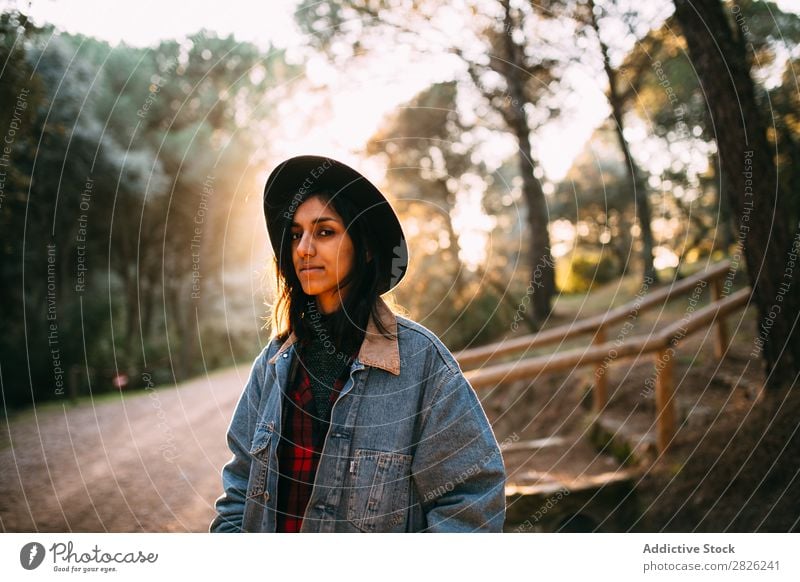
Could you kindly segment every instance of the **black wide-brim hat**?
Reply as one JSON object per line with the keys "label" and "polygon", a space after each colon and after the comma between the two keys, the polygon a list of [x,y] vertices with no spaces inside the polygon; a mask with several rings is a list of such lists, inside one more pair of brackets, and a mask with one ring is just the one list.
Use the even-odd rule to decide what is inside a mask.
{"label": "black wide-brim hat", "polygon": [[396,286],[406,273],[409,255],[405,237],[397,215],[384,195],[361,173],[343,163],[328,157],[306,155],[291,158],[279,164],[271,173],[266,182],[263,201],[266,224],[273,251],[278,257],[285,230],[289,229],[295,212],[307,194],[325,190],[333,196],[344,196],[360,210],[359,220],[367,220],[374,237],[374,252],[382,253],[385,272],[379,274],[379,292],[384,293]]}

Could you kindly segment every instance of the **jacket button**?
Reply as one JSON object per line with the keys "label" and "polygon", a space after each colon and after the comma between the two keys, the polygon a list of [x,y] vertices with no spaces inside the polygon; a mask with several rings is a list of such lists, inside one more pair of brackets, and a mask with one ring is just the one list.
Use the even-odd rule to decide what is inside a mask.
{"label": "jacket button", "polygon": [[281,356],[284,358],[288,358],[288,353],[285,353]]}

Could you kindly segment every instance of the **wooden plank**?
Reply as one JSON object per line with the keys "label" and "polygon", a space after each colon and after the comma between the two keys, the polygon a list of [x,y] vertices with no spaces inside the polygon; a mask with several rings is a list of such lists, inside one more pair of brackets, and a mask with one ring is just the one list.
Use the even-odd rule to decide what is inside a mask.
{"label": "wooden plank", "polygon": [[530,452],[531,451],[570,444],[571,441],[564,437],[554,436],[544,438],[521,441],[504,445],[501,443],[500,448],[503,453],[508,453],[520,451]]}
{"label": "wooden plank", "polygon": [[666,452],[675,434],[675,416],[673,370],[675,353],[673,348],[658,350],[656,358],[656,395],[657,446],[660,453]]}
{"label": "wooden plank", "polygon": [[[529,358],[514,362],[490,366],[466,372],[465,376],[475,388],[492,386],[520,379],[530,379],[537,374],[575,368],[591,364],[595,364],[595,410],[602,409],[608,399],[603,387],[597,390],[597,377],[604,378],[608,365],[615,360],[656,352],[656,439],[659,452],[666,452],[676,432],[674,369],[675,350],[681,341],[690,335],[715,323],[737,310],[748,305],[751,294],[750,288],[745,288],[694,312],[687,317],[667,327],[658,334],[633,337],[620,346],[605,341],[605,329],[600,327],[596,336],[598,344],[585,349],[576,349],[552,355]],[[601,365],[603,369],[602,374],[598,374]]]}
{"label": "wooden plank", "polygon": [[724,316],[738,309],[747,303],[750,295],[750,289],[742,289],[719,302],[705,307],[692,314],[688,320],[682,320],[667,327],[660,334],[633,336],[619,347],[613,342],[608,342],[595,346],[570,350],[560,353],[522,359],[518,361],[492,365],[465,372],[465,376],[476,389],[524,379],[530,379],[537,374],[575,368],[592,364],[600,364],[607,365],[616,360],[649,353],[672,346],[676,347],[683,338],[714,321],[716,317]]}
{"label": "wooden plank", "polygon": [[655,336],[635,336],[619,347],[609,343],[583,349],[575,349],[555,354],[523,359],[518,361],[487,366],[477,370],[466,371],[465,376],[476,389],[524,379],[532,379],[536,374],[576,368],[590,364],[594,364],[608,358],[608,363],[614,360],[649,353],[664,346],[662,338]]}
{"label": "wooden plank", "polygon": [[678,296],[687,294],[701,281],[714,281],[726,275],[730,268],[730,262],[725,260],[706,270],[694,274],[668,287],[662,288],[601,314],[537,333],[461,351],[455,354],[456,359],[464,370],[486,365],[490,361],[516,354],[581,335],[595,332],[601,327],[616,323],[633,314],[641,313]]}
{"label": "wooden plank", "polygon": [[751,292],[749,288],[744,288],[715,303],[710,304],[694,312],[689,318],[683,319],[666,327],[659,335],[666,343],[671,343],[675,346],[686,337],[698,330],[707,327],[711,324],[748,304]]}
{"label": "wooden plank", "polygon": [[[728,346],[728,335],[727,328],[724,317],[719,317],[715,325],[714,344],[714,351],[716,359],[722,359]],[[723,299],[722,292],[722,283],[720,279],[714,279],[711,285],[712,298],[715,303]]]}
{"label": "wooden plank", "polygon": [[[555,371],[603,362],[606,368],[612,361],[655,351],[656,387],[656,440],[659,454],[667,451],[676,433],[674,370],[675,349],[684,338],[709,325],[748,304],[750,297],[750,289],[746,288],[715,302],[691,314],[688,318],[672,324],[655,336],[637,336],[617,347],[608,341],[584,350],[572,350],[551,356],[525,359],[520,362],[491,366],[464,374],[475,388],[492,386],[522,378],[529,379],[535,374]],[[601,341],[606,338],[601,327],[599,334]],[[598,406],[600,397],[596,395]]]}
{"label": "wooden plank", "polygon": [[[593,410],[597,415],[604,409],[608,401],[607,385],[608,387],[607,375],[610,364],[604,358],[601,362],[596,363],[594,376],[593,391]],[[600,345],[606,343],[606,338],[605,327],[601,325],[598,329],[596,334],[593,339],[593,344]]]}

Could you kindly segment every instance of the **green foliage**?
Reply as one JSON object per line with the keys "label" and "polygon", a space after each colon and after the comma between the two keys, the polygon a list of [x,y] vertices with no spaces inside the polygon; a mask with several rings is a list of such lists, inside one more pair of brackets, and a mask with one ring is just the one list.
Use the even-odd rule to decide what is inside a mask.
{"label": "green foliage", "polygon": [[[72,386],[80,393],[106,391],[116,370],[129,373],[135,386],[144,370],[162,379],[173,379],[204,371],[203,358],[215,365],[252,351],[259,340],[251,309],[224,310],[223,266],[233,279],[244,279],[243,292],[253,292],[242,273],[249,273],[250,228],[238,228],[259,214],[259,197],[236,196],[259,183],[264,154],[254,156],[270,138],[257,130],[269,120],[273,109],[263,95],[299,70],[285,64],[281,50],[264,53],[253,45],[201,31],[182,41],[165,41],[153,49],[118,46],[87,37],[37,29],[20,13],[0,14],[0,59],[14,67],[4,69],[0,92],[2,132],[14,132],[0,207],[0,227],[3,231],[0,312],[7,331],[0,340],[0,367],[7,406],[64,397]],[[193,294],[195,256],[200,258],[202,293]],[[254,330],[229,338],[230,329]]]}
{"label": "green foliage", "polygon": [[[697,79],[697,72],[687,56],[685,41],[679,34],[680,29],[674,18],[669,18],[662,26],[649,32],[626,57],[623,67],[623,83],[636,92],[636,112],[651,123],[654,134],[674,141],[686,137],[685,132],[696,127],[702,128],[705,136],[714,136],[714,129],[708,127],[707,102]],[[775,3],[758,0],[738,0],[729,4],[726,11],[735,34],[743,36],[750,61],[754,78],[761,80],[766,72],[777,66],[781,71],[780,61],[787,50],[800,44],[800,17],[794,13],[781,11]],[[765,111],[773,107],[762,88],[759,96],[764,102]],[[796,87],[791,83],[781,83],[783,89],[796,93]]]}
{"label": "green foliage", "polygon": [[385,188],[394,198],[407,230],[413,259],[409,276],[396,293],[399,302],[410,310],[411,314],[451,340],[451,346],[468,343],[470,339],[466,334],[481,327],[485,322],[483,310],[465,309],[475,291],[470,282],[473,275],[466,271],[460,257],[460,240],[451,220],[458,194],[463,188],[462,179],[470,172],[480,172],[470,160],[471,148],[464,141],[464,132],[468,130],[461,121],[456,110],[457,85],[453,82],[432,85],[399,108],[370,139],[367,145],[367,153],[384,159],[388,170]]}
{"label": "green foliage", "polygon": [[[800,222],[800,171],[796,170],[800,167],[800,93],[797,89],[797,79],[800,74],[800,58],[795,58],[788,62],[782,78],[782,82],[769,91],[769,101],[772,107],[774,127],[768,131],[768,136],[776,147],[776,166],[782,169],[778,177],[780,190],[779,194],[781,210],[789,224],[796,225]],[[800,17],[796,21],[800,24]]]}
{"label": "green foliage", "polygon": [[479,287],[471,287],[474,294],[468,298],[468,302],[457,312],[451,315],[453,308],[448,306],[437,311],[429,324],[451,350],[458,350],[470,347],[475,347],[497,341],[510,331],[513,318],[509,315],[508,309],[504,307],[501,299],[494,290],[487,286]]}
{"label": "green foliage", "polygon": [[619,267],[608,252],[578,248],[571,253],[557,260],[556,269],[556,279],[558,287],[563,293],[585,293],[589,291],[595,286],[615,280],[619,273]]}

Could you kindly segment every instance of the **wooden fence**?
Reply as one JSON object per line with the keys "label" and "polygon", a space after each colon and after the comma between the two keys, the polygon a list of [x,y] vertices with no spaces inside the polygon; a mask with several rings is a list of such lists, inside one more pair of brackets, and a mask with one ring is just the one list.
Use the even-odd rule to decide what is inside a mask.
{"label": "wooden fence", "polygon": [[[455,355],[473,387],[478,388],[529,378],[539,373],[565,370],[594,365],[593,408],[596,414],[604,409],[608,401],[607,380],[607,369],[613,361],[648,354],[654,357],[656,373],[655,390],[658,451],[665,451],[675,434],[675,419],[673,369],[675,349],[684,338],[710,325],[714,325],[714,350],[717,357],[723,356],[729,340],[725,318],[748,304],[750,293],[748,287],[723,297],[722,281],[730,269],[730,262],[724,261],[662,289],[647,294],[603,314],[526,336],[462,351]],[[687,316],[656,333],[631,337],[620,343],[607,341],[606,332],[609,327],[680,296],[706,286],[710,286],[713,301],[703,308],[687,312]],[[574,337],[592,333],[592,347],[567,350],[559,353],[519,359],[514,361],[496,364],[490,362]]]}

